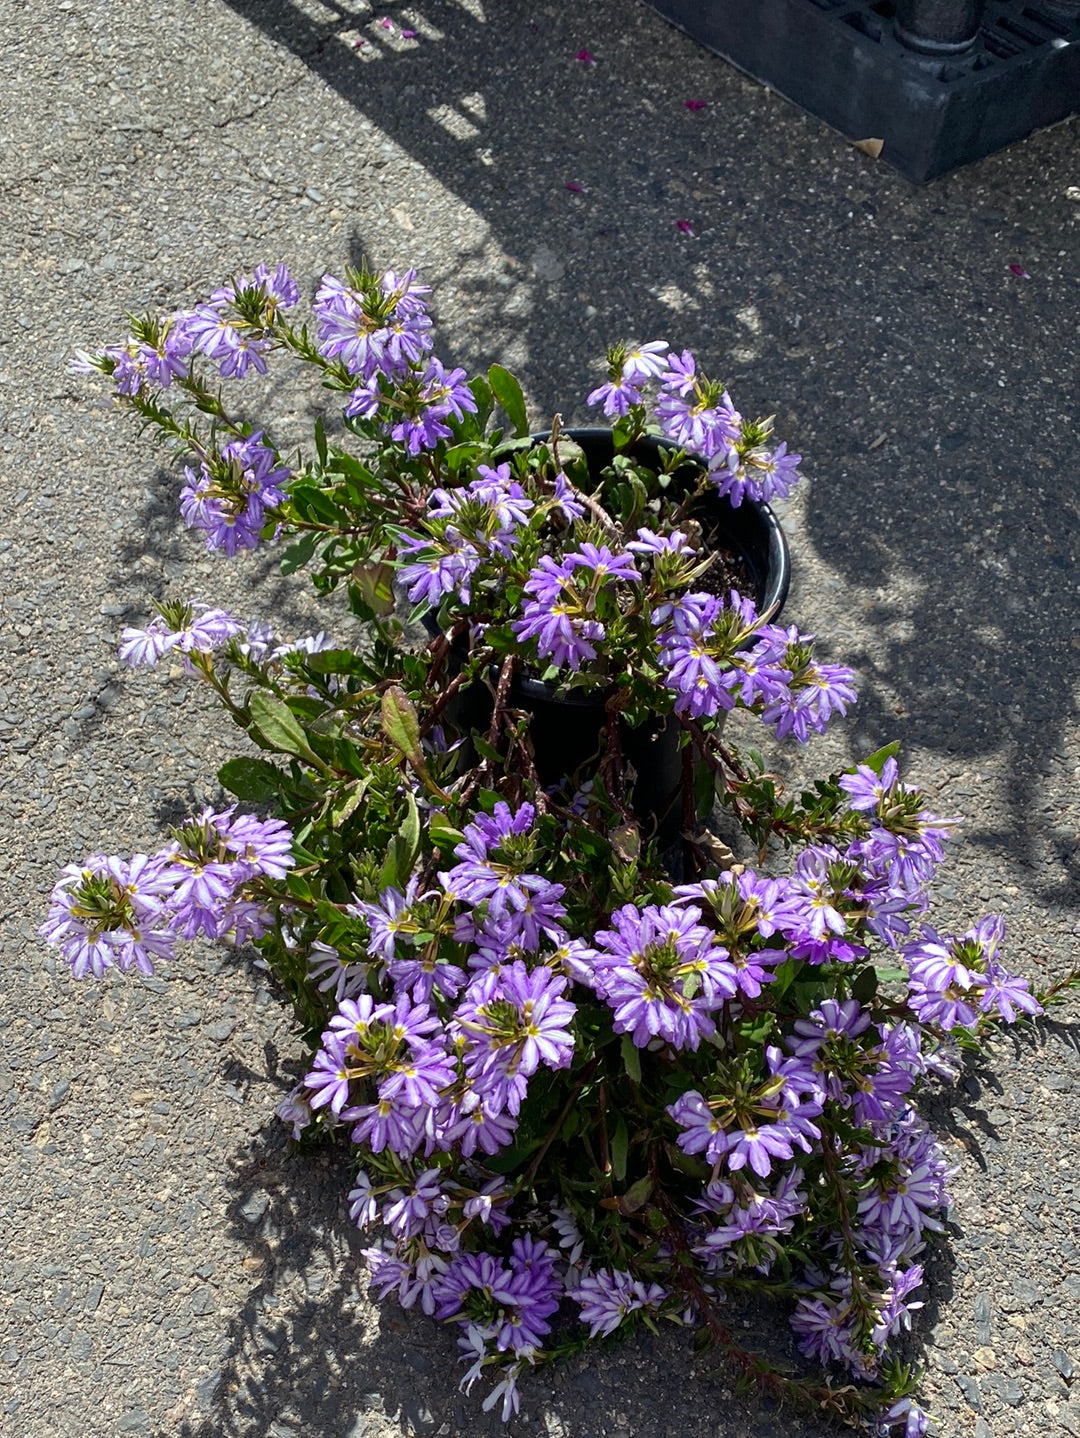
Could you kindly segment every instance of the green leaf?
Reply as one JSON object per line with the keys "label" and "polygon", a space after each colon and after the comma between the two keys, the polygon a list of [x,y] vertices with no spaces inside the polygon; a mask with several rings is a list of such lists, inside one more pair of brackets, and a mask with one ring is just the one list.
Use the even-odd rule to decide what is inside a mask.
{"label": "green leaf", "polygon": [[223,764],[218,771],[218,779],[222,786],[239,799],[257,803],[264,803],[277,797],[284,776],[276,766],[268,761],[256,758],[234,758]]}
{"label": "green leaf", "polygon": [[285,877],[285,886],[288,894],[292,897],[305,902],[314,902],[315,896],[310,884],[304,876],[298,874],[294,871],[290,871]]}
{"label": "green leaf", "polygon": [[529,431],[524,397],[520,385],[515,377],[503,367],[497,364],[491,366],[488,372],[488,379],[492,392],[504,411],[513,429],[515,436],[520,438],[528,436]]}
{"label": "green leaf", "polygon": [[886,983],[896,983],[906,981],[910,976],[907,970],[899,967],[875,966],[874,970],[879,984]]}
{"label": "green leaf", "polygon": [[629,1139],[627,1126],[624,1118],[620,1116],[617,1121],[615,1129],[611,1139],[610,1152],[613,1177],[619,1182],[624,1181],[626,1176]]}
{"label": "green leaf", "polygon": [[800,961],[788,959],[773,969],[774,980],[770,988],[770,998],[774,1001],[787,992],[801,967]]}
{"label": "green leaf", "polygon": [[310,483],[297,483],[289,489],[288,503],[301,519],[324,524],[340,530],[347,530],[350,525],[350,515],[344,510],[320,488]]}
{"label": "green leaf", "polygon": [[318,541],[318,537],[315,533],[309,532],[302,535],[297,541],[290,545],[283,551],[280,561],[280,569],[283,575],[289,575],[296,572],[309,562],[315,553]]}
{"label": "green leaf", "polygon": [[468,381],[468,386],[472,393],[477,405],[477,412],[475,418],[478,428],[478,432],[482,433],[490,417],[493,406],[493,397],[491,388],[485,379],[479,375]]}
{"label": "green leaf", "polygon": [[621,1041],[621,1054],[624,1068],[629,1078],[636,1084],[641,1085],[641,1075],[640,1054],[630,1035],[623,1033]]}
{"label": "green leaf", "polygon": [[900,748],[900,740],[894,740],[878,750],[864,761],[865,766],[869,768],[880,777],[886,762],[889,758],[895,758]]}
{"label": "green leaf", "polygon": [[392,586],[393,567],[386,563],[359,564],[354,568],[351,579],[351,586],[361,601],[374,616],[386,617],[394,612],[395,602]]}
{"label": "green leaf", "polygon": [[325,467],[328,454],[324,422],[321,415],[315,420],[314,433],[317,451],[320,463]]}
{"label": "green leaf", "polygon": [[459,829],[455,828],[441,815],[435,814],[429,824],[428,828],[429,836],[434,844],[440,848],[452,847],[464,842],[464,834]]}
{"label": "green leaf", "polygon": [[339,474],[358,483],[362,489],[370,488],[373,481],[371,470],[353,456],[341,450],[335,450],[325,463],[325,467],[328,472],[334,474]]}
{"label": "green leaf", "polygon": [[330,809],[330,819],[333,827],[340,828],[356,810],[364,799],[370,776],[360,779],[355,785],[347,785],[343,791],[344,797]]}
{"label": "green leaf", "polygon": [[410,867],[420,849],[421,827],[419,811],[414,797],[410,792],[407,796],[407,814],[401,830],[399,836],[406,845],[410,856]]}
{"label": "green leaf", "polygon": [[851,993],[853,998],[863,1005],[868,1004],[874,997],[877,991],[878,983],[878,977],[873,967],[868,966],[859,973],[851,987]]}
{"label": "green leaf", "polygon": [[479,441],[459,443],[447,449],[444,456],[444,460],[450,473],[455,476],[461,468],[474,463],[486,454],[488,447]]}
{"label": "green leaf", "polygon": [[653,1181],[651,1177],[644,1176],[633,1183],[621,1197],[619,1203],[620,1212],[626,1215],[631,1215],[641,1209],[651,1196],[653,1188]]}
{"label": "green leaf", "polygon": [[253,724],[269,748],[307,758],[313,756],[305,731],[296,717],[286,704],[275,696],[264,691],[255,691],[249,701],[249,710]]}
{"label": "green leaf", "polygon": [[415,708],[408,696],[399,686],[393,685],[384,693],[381,703],[381,723],[383,731],[391,741],[405,756],[413,767],[419,770],[425,767],[419,739],[419,724]]}
{"label": "green leaf", "polygon": [[413,870],[420,848],[420,823],[419,814],[414,797],[410,793],[407,797],[408,808],[405,820],[399,832],[392,840],[379,877],[379,888],[393,887],[404,889]]}

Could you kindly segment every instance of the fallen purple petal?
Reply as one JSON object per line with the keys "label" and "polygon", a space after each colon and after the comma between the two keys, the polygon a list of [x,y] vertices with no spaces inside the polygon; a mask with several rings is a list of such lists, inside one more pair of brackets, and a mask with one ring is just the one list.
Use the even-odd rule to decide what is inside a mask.
{"label": "fallen purple petal", "polygon": [[596,58],[586,47],[576,52],[575,59],[588,67],[596,66]]}
{"label": "fallen purple petal", "polygon": [[570,181],[565,183],[564,188],[568,191],[574,194],[583,194],[587,193],[587,187],[576,181]]}
{"label": "fallen purple petal", "polygon": [[695,233],[690,222],[684,219],[678,219],[676,223],[677,228],[683,233],[692,237]]}
{"label": "fallen purple petal", "polygon": [[377,23],[383,28],[388,31],[392,31],[394,29],[392,20],[388,17],[381,17]]}
{"label": "fallen purple petal", "polygon": [[417,31],[410,29],[403,29],[400,33],[402,38],[408,40],[417,39]]}
{"label": "fallen purple petal", "polygon": [[1014,275],[1021,278],[1030,279],[1031,277],[1024,267],[1017,263],[1010,263],[1008,266],[1009,271]]}
{"label": "fallen purple petal", "polygon": [[698,99],[689,99],[684,102],[687,109],[693,112],[699,111],[707,107],[707,101]]}

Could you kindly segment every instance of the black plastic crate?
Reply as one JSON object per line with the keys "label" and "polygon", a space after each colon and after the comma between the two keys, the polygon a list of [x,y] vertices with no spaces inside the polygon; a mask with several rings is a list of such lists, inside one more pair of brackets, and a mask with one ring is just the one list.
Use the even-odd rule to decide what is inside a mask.
{"label": "black plastic crate", "polygon": [[883,141],[881,157],[917,184],[1007,146],[1037,130],[1065,119],[1080,105],[1080,12],[1066,0],[986,0],[974,42],[956,53],[920,54],[896,38],[894,0],[647,0],[651,7],[702,44],[854,140],[874,138]]}

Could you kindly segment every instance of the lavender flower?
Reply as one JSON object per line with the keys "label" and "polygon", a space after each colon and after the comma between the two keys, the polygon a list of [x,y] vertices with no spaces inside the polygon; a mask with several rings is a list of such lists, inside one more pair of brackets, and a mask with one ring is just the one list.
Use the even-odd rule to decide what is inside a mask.
{"label": "lavender flower", "polygon": [[475,399],[466,383],[464,369],[446,370],[440,361],[432,356],[421,374],[410,374],[400,379],[393,400],[402,417],[396,422],[390,421],[386,427],[392,438],[403,444],[409,454],[414,456],[427,449],[432,449],[442,439],[450,437],[453,431],[445,422],[451,415],[460,421],[466,411],[474,413],[477,407]]}
{"label": "lavender flower", "polygon": [[581,1321],[589,1325],[591,1338],[610,1335],[635,1311],[658,1308],[668,1296],[667,1291],[657,1283],[646,1284],[625,1271],[604,1269],[585,1275],[576,1287],[567,1289],[567,1296],[579,1304]]}
{"label": "lavender flower", "polygon": [[246,438],[227,443],[218,456],[203,459],[198,474],[189,467],[185,469],[185,484],[181,490],[180,511],[187,525],[205,532],[207,549],[220,549],[231,556],[241,549],[256,549],[270,512],[284,502],[291,471],[279,466],[276,451],[262,443],[262,434],[257,432]]}
{"label": "lavender flower", "polygon": [[721,386],[699,374],[693,354],[687,350],[680,355],[668,354],[660,395],[656,403],[656,413],[663,433],[689,451],[711,462],[718,457],[726,457],[729,448],[740,435],[741,418]]}
{"label": "lavender flower", "polygon": [[127,860],[116,856],[91,856],[81,865],[67,865],[52,892],[48,917],[37,932],[61,952],[76,978],[101,977],[113,965],[125,971],[134,967],[144,974],[153,974],[155,962],[173,959],[176,937],[166,902],[174,886],[163,855],[136,855]]}
{"label": "lavender flower", "polygon": [[574,1049],[574,1036],[568,1026],[576,1013],[576,1005],[562,997],[567,987],[566,977],[541,968],[530,972],[521,960],[485,971],[472,980],[454,1014],[452,1029],[465,1035],[465,1070],[476,1090],[484,1093],[487,1106],[517,1114],[525,1089],[525,1082],[541,1064],[554,1070],[569,1067]]}
{"label": "lavender flower", "polygon": [[498,1352],[538,1348],[552,1328],[548,1320],[558,1307],[561,1286],[555,1276],[552,1258],[544,1246],[517,1240],[510,1267],[504,1267],[489,1253],[470,1253],[457,1255],[435,1287],[436,1317],[473,1326],[485,1340],[492,1340]]}
{"label": "lavender flower", "polygon": [[355,283],[345,284],[328,274],[324,276],[313,303],[320,351],[326,358],[339,361],[349,372],[369,381],[378,372],[392,379],[403,377],[413,363],[419,363],[432,344],[429,334],[431,324],[421,297],[429,292],[429,287],[417,283],[414,270],[399,277],[389,270],[380,277],[364,274],[350,276]]}
{"label": "lavender flower", "polygon": [[713,932],[700,923],[701,912],[697,907],[624,906],[612,915],[613,929],[596,932],[592,949],[570,947],[581,977],[613,1008],[613,1027],[617,1033],[629,1033],[636,1046],[645,1047],[657,1036],[676,1048],[696,1050],[702,1040],[716,1032],[712,1014],[737,992],[735,970]]}
{"label": "lavender flower", "polygon": [[210,608],[196,600],[182,604],[164,603],[158,606],[159,613],[144,630],[127,626],[121,633],[118,657],[132,667],[151,666],[167,653],[175,649],[186,656],[196,653],[207,654],[220,647],[231,637],[241,632],[241,625],[223,610]]}

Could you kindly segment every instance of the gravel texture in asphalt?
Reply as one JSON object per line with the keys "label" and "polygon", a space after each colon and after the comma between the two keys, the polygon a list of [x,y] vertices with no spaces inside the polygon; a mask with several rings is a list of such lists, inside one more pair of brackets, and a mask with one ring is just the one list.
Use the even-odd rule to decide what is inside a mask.
{"label": "gravel texture in asphalt", "polygon": [[[965,926],[990,908],[1006,916],[1012,966],[1043,985],[1076,963],[1080,813],[1077,422],[1080,177],[1074,120],[919,190],[628,0],[522,6],[502,0],[427,0],[375,10],[360,0],[0,0],[0,738],[3,1182],[0,1275],[0,1429],[23,1437],[378,1438],[417,1434],[568,1438],[813,1438],[827,1430],[736,1395],[669,1331],[536,1375],[509,1430],[461,1394],[452,1334],[369,1302],[336,1158],[293,1156],[271,1114],[300,1059],[289,1021],[255,968],[211,948],[195,949],[158,979],[76,984],[35,935],[58,868],[89,853],[155,849],[174,820],[220,798],[214,776],[231,736],[180,668],[125,674],[114,659],[118,629],[147,617],[148,596],[197,596],[272,617],[284,634],[331,626],[266,556],[220,561],[178,526],[176,471],[109,408],[102,386],[64,372],[72,348],[123,337],[125,311],[184,306],[257,261],[288,261],[303,288],[365,254],[379,267],[417,267],[434,289],[441,355],[470,367],[498,360],[521,371],[534,417],[581,421],[606,343],[628,335],[691,347],[748,412],[773,413],[811,480],[785,510],[796,573],[786,615],[860,672],[861,700],[850,718],[791,770],[842,766],[895,737],[938,811],[968,818],[941,884],[940,927]],[[945,1438],[1080,1433],[1080,1062],[1075,998],[1022,1038],[1003,1038],[935,1117],[956,1167],[951,1242],[932,1266],[917,1337],[928,1366],[923,1392]],[[258,417],[286,445],[304,432],[305,406],[275,381]],[[749,1312],[745,1336],[791,1353],[783,1328]]]}

